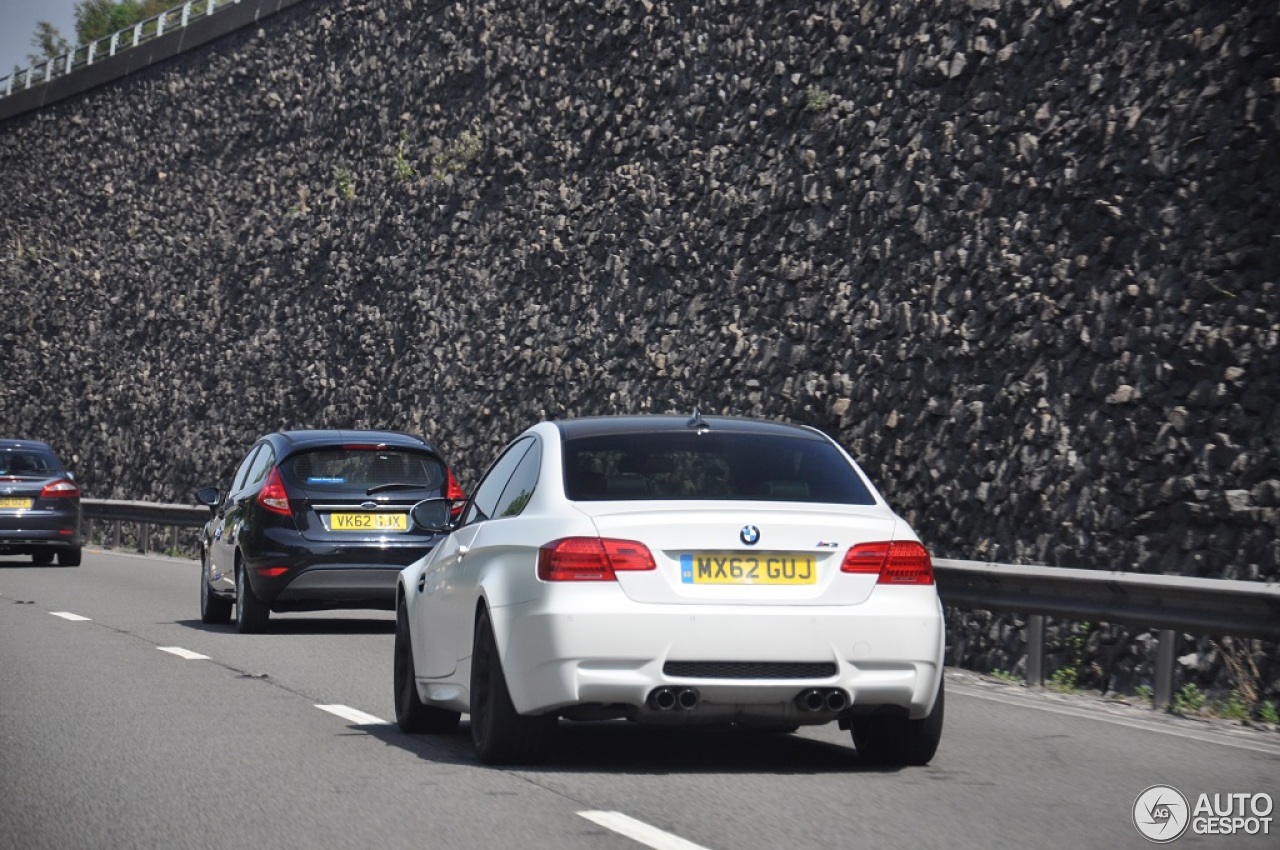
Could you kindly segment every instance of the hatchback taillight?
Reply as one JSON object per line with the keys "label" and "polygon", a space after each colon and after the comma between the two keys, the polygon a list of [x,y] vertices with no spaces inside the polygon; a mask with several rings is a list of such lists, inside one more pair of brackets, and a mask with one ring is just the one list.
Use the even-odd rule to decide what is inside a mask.
{"label": "hatchback taillight", "polygon": [[463,509],[467,496],[458,483],[451,469],[446,468],[447,478],[445,497],[453,502],[451,513],[454,518],[460,515]]}
{"label": "hatchback taillight", "polygon": [[849,549],[841,566],[841,572],[859,574],[878,574],[878,584],[913,585],[932,585],[934,581],[931,559],[926,549],[920,543],[913,541],[887,541],[858,544]]}
{"label": "hatchback taillight", "polygon": [[657,568],[653,556],[644,544],[634,541],[588,537],[571,537],[553,541],[540,548],[536,575],[544,581],[614,581],[618,571],[648,571]]}
{"label": "hatchback taillight", "polygon": [[71,481],[65,479],[45,485],[41,491],[40,498],[74,498],[80,496],[80,491],[77,485]]}
{"label": "hatchback taillight", "polygon": [[265,510],[282,515],[290,515],[289,496],[286,490],[277,467],[272,469],[257,497],[256,501]]}

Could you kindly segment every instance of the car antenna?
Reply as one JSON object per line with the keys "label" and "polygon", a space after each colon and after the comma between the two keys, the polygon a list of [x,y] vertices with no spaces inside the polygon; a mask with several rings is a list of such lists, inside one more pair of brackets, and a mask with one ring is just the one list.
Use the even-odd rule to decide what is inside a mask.
{"label": "car antenna", "polygon": [[699,410],[695,406],[692,416],[686,421],[686,427],[693,429],[697,429],[700,433],[710,429],[709,425],[703,418]]}

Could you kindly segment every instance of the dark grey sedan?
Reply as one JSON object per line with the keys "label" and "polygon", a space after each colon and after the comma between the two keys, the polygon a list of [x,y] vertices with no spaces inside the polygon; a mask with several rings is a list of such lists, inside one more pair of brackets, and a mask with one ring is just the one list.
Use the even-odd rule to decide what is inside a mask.
{"label": "dark grey sedan", "polygon": [[31,555],[37,565],[50,565],[56,555],[60,566],[79,566],[82,546],[80,488],[47,443],[33,440],[0,439],[0,555]]}

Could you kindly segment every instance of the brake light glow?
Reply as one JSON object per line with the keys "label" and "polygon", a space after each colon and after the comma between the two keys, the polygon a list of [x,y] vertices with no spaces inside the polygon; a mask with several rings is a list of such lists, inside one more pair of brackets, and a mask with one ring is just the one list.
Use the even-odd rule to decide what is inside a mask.
{"label": "brake light glow", "polygon": [[914,541],[882,541],[855,545],[848,550],[841,567],[841,572],[856,574],[878,574],[878,584],[908,585],[933,585],[934,579],[931,558],[923,545]]}
{"label": "brake light glow", "polygon": [[79,497],[80,491],[77,485],[71,481],[65,479],[45,485],[41,490],[40,498],[72,498]]}
{"label": "brake light glow", "polygon": [[260,491],[256,500],[261,507],[270,512],[282,515],[290,515],[289,496],[281,478],[278,467],[271,470],[263,487]]}
{"label": "brake light glow", "polygon": [[539,549],[537,576],[544,581],[615,581],[618,571],[647,571],[656,569],[656,563],[650,551],[643,543],[627,540],[587,537],[569,537],[550,542]]}
{"label": "brake light glow", "polygon": [[455,518],[461,514],[464,506],[463,504],[468,497],[458,483],[451,469],[446,468],[447,478],[445,497],[453,502],[451,510],[451,515]]}

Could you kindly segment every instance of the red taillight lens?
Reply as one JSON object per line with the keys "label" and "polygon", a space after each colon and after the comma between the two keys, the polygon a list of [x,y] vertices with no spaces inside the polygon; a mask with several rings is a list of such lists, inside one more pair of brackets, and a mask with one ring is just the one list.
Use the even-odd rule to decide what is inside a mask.
{"label": "red taillight lens", "polygon": [[841,572],[859,574],[878,574],[878,584],[913,585],[932,585],[934,581],[931,559],[926,549],[920,543],[913,541],[858,543],[847,552],[841,567]]}
{"label": "red taillight lens", "polygon": [[44,486],[41,491],[40,498],[74,498],[80,496],[80,491],[77,485],[71,481],[63,479]]}
{"label": "red taillight lens", "polygon": [[277,577],[287,572],[289,568],[286,566],[270,566],[268,567],[259,567],[255,568],[255,572],[265,577]]}
{"label": "red taillight lens", "polygon": [[447,479],[445,497],[454,501],[451,511],[453,518],[460,515],[464,506],[467,496],[458,483],[451,469],[446,469],[447,475]]}
{"label": "red taillight lens", "polygon": [[257,497],[258,504],[267,511],[283,515],[290,515],[289,497],[279,473],[278,468],[273,468]]}
{"label": "red taillight lens", "polygon": [[615,581],[617,571],[643,571],[656,569],[656,564],[648,548],[643,544],[635,541],[582,537],[570,537],[551,542],[540,548],[537,571],[538,577],[545,581]]}

